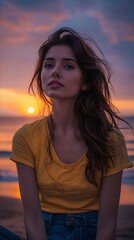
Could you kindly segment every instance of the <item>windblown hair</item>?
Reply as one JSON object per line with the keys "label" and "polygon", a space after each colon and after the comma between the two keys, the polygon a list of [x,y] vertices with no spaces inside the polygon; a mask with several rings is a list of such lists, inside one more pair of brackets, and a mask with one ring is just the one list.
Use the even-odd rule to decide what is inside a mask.
{"label": "windblown hair", "polygon": [[[69,46],[72,50],[76,58],[83,75],[83,81],[85,88],[79,95],[76,101],[74,110],[76,116],[78,120],[78,126],[80,133],[86,144],[88,149],[87,154],[88,162],[85,170],[85,174],[88,181],[97,186],[96,177],[96,169],[99,169],[102,173],[106,173],[111,164],[114,164],[114,150],[112,146],[108,140],[108,136],[110,132],[114,128],[118,128],[116,121],[116,119],[121,119],[117,114],[117,109],[112,105],[110,91],[110,87],[112,87],[110,82],[111,74],[110,68],[102,53],[99,49],[96,44],[92,39],[88,38],[88,39],[83,36],[75,31],[69,28],[61,28],[51,35],[49,37],[41,46],[39,50],[39,57],[35,71],[34,75],[30,84],[29,89],[34,93],[35,85],[40,98],[42,99],[46,106],[51,107],[51,100],[46,97],[43,91],[41,81],[41,72],[44,59],[46,54],[50,48],[56,45],[65,45]],[[100,53],[102,57],[97,56],[99,55],[94,51],[95,46]]]}

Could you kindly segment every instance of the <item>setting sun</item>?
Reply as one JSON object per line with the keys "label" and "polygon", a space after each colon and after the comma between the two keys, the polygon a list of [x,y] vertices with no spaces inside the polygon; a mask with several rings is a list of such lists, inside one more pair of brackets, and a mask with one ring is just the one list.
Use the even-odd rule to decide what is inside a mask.
{"label": "setting sun", "polygon": [[29,114],[33,114],[35,112],[35,108],[33,106],[29,106],[27,110]]}

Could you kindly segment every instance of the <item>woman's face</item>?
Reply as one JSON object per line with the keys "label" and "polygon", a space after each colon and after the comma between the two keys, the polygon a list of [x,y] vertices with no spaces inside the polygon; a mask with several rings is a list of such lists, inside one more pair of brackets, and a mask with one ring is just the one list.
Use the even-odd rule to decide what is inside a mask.
{"label": "woman's face", "polygon": [[65,45],[56,45],[51,48],[47,53],[44,59],[43,65],[41,73],[41,77],[42,87],[45,94],[49,97],[53,99],[54,98],[60,99],[76,98],[80,92],[82,87],[82,73],[80,67],[79,67],[76,59],[72,50],[69,46]]}

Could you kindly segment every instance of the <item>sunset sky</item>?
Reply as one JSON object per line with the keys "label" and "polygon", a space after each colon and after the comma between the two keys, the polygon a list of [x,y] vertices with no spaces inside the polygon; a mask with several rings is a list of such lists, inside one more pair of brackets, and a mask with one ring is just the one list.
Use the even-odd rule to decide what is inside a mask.
{"label": "sunset sky", "polygon": [[118,0],[116,1],[110,0],[39,0],[35,1],[19,0],[0,0],[0,88],[0,114],[8,116],[19,115],[28,115],[28,107],[32,106],[36,109],[33,115],[37,113],[37,104],[34,98],[28,95],[27,90],[32,77],[37,58],[37,54],[39,47],[46,39],[49,34],[61,27],[70,27],[82,33],[87,34],[95,40],[112,66],[112,81],[115,91],[115,95],[113,95],[113,101],[119,109],[122,114],[127,115],[134,115],[134,12],[134,1],[128,0]]}

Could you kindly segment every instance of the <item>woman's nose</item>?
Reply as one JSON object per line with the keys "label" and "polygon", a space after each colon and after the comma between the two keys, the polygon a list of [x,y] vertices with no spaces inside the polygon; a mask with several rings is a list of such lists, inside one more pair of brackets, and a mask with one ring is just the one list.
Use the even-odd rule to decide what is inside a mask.
{"label": "woman's nose", "polygon": [[52,73],[52,77],[57,78],[61,77],[60,76],[60,75],[57,71],[53,71]]}
{"label": "woman's nose", "polygon": [[52,72],[52,77],[57,78],[61,77],[60,76],[60,71],[58,67],[55,67]]}

